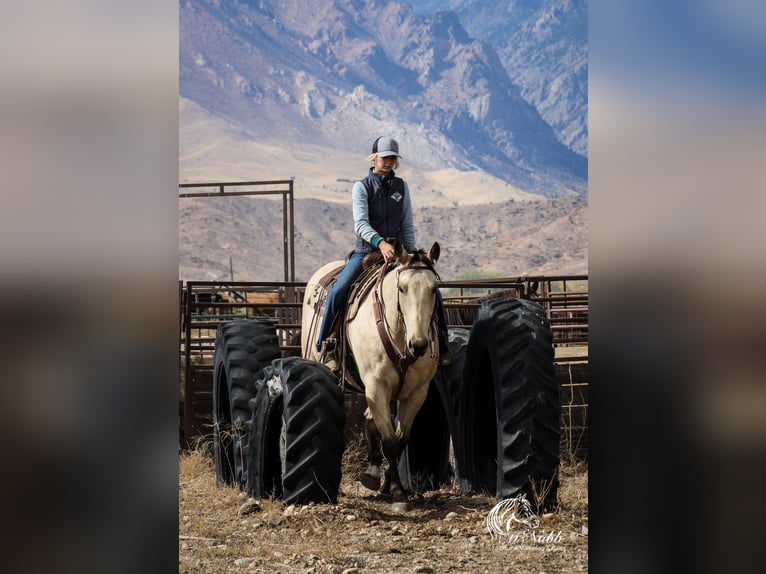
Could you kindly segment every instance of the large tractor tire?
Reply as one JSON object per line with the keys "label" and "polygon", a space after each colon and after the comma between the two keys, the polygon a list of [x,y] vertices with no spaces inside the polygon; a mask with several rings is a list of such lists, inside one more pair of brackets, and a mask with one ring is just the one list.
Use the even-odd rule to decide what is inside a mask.
{"label": "large tractor tire", "polygon": [[457,402],[462,384],[462,373],[469,333],[466,328],[449,329],[449,344],[454,360],[451,365],[440,367],[430,385],[427,398],[414,420],[408,443],[403,452],[399,464],[400,477],[405,490],[433,490],[450,483],[455,473],[450,460],[450,435],[456,432]]}
{"label": "large tractor tire", "polygon": [[340,484],[342,455],[345,447],[344,436],[345,415],[342,391],[338,387],[332,373],[323,365],[298,357],[290,357],[273,361],[272,365],[264,369],[257,396],[250,403],[252,414],[249,425],[248,472],[250,478],[248,491],[254,498],[281,497],[286,504],[336,503]]}
{"label": "large tractor tire", "polygon": [[257,381],[257,395],[249,401],[251,416],[247,426],[249,440],[247,449],[248,479],[248,493],[251,497],[259,499],[272,497],[282,499],[282,472],[284,461],[285,436],[282,431],[284,383],[281,370],[284,366],[279,358],[276,363],[265,367],[262,372],[262,378]]}
{"label": "large tractor tire", "polygon": [[274,324],[253,320],[240,320],[219,325],[216,335],[214,359],[213,388],[213,430],[215,467],[218,486],[235,485],[242,490],[246,489],[247,473],[247,433],[245,425],[250,417],[249,400],[256,394],[256,381],[261,375],[262,369],[280,355],[278,340]]}
{"label": "large tractor tire", "polygon": [[528,499],[538,504],[538,510],[554,508],[557,501],[560,430],[559,389],[555,375],[554,355],[550,325],[543,308],[535,302],[519,299],[498,299],[483,302],[476,317],[466,351],[462,393],[464,409],[459,418],[460,431],[453,436],[459,469],[464,480],[462,485],[475,491],[487,491],[499,498],[510,498],[525,493]]}

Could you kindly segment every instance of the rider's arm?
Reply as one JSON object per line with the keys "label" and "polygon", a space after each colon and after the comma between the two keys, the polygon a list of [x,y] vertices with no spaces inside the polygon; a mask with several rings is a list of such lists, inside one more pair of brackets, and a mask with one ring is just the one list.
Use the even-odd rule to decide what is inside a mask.
{"label": "rider's arm", "polygon": [[404,196],[402,210],[402,218],[400,224],[400,233],[402,242],[405,249],[410,252],[414,251],[416,248],[416,234],[413,220],[413,216],[408,183],[404,182]]}
{"label": "rider's arm", "polygon": [[364,240],[370,242],[376,247],[382,238],[371,225],[369,219],[369,213],[367,193],[365,186],[360,181],[356,181],[352,189],[352,205],[355,233]]}

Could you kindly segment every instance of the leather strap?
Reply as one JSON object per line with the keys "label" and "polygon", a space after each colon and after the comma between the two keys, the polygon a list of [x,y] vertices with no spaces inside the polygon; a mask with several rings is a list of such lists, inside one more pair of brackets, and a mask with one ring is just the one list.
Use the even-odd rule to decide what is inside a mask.
{"label": "leather strap", "polygon": [[399,390],[401,390],[406,373],[408,369],[415,361],[416,357],[409,355],[405,352],[398,351],[392,340],[389,332],[386,326],[383,305],[379,294],[379,290],[382,285],[383,278],[388,267],[387,265],[382,265],[377,282],[373,291],[373,307],[377,330],[388,356],[395,366],[399,374],[400,381]]}

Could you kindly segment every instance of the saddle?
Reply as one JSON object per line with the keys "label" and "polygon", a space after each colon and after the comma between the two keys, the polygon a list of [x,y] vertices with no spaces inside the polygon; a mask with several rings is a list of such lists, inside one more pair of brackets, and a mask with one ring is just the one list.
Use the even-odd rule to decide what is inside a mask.
{"label": "saddle", "polygon": [[[372,252],[365,257],[362,265],[363,271],[352,285],[346,302],[332,326],[328,337],[334,337],[338,342],[338,359],[341,365],[341,387],[347,384],[352,388],[360,392],[364,392],[364,387],[358,375],[352,353],[348,349],[346,338],[346,324],[356,316],[361,303],[374,287],[384,261],[382,255],[378,252]],[[319,280],[312,295],[311,301],[315,316],[315,321],[319,324],[324,314],[326,299],[342,270],[343,265],[330,271]],[[345,258],[347,262],[351,254]]]}
{"label": "saddle", "polygon": [[[352,286],[342,315],[348,320],[355,318],[360,303],[364,296],[371,290],[383,261],[382,255],[378,252],[371,252],[363,260],[362,267],[363,271]],[[331,270],[318,281],[310,301],[313,305],[314,311],[318,318],[323,316],[327,296],[334,285],[343,268],[342,266]],[[351,254],[345,258],[347,263]],[[345,315],[350,312],[349,316]],[[334,327],[331,332],[335,331]]]}

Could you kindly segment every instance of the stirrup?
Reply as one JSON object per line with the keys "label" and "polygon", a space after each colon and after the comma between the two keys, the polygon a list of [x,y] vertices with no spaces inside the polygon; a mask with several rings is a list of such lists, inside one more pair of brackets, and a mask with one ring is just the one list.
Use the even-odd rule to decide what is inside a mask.
{"label": "stirrup", "polygon": [[448,338],[441,334],[438,336],[439,342],[439,366],[450,366],[455,362],[455,358],[450,347],[448,342]]}
{"label": "stirrup", "polygon": [[340,370],[340,365],[337,356],[337,341],[334,337],[330,337],[323,342],[319,354],[319,361],[330,369],[334,374]]}

